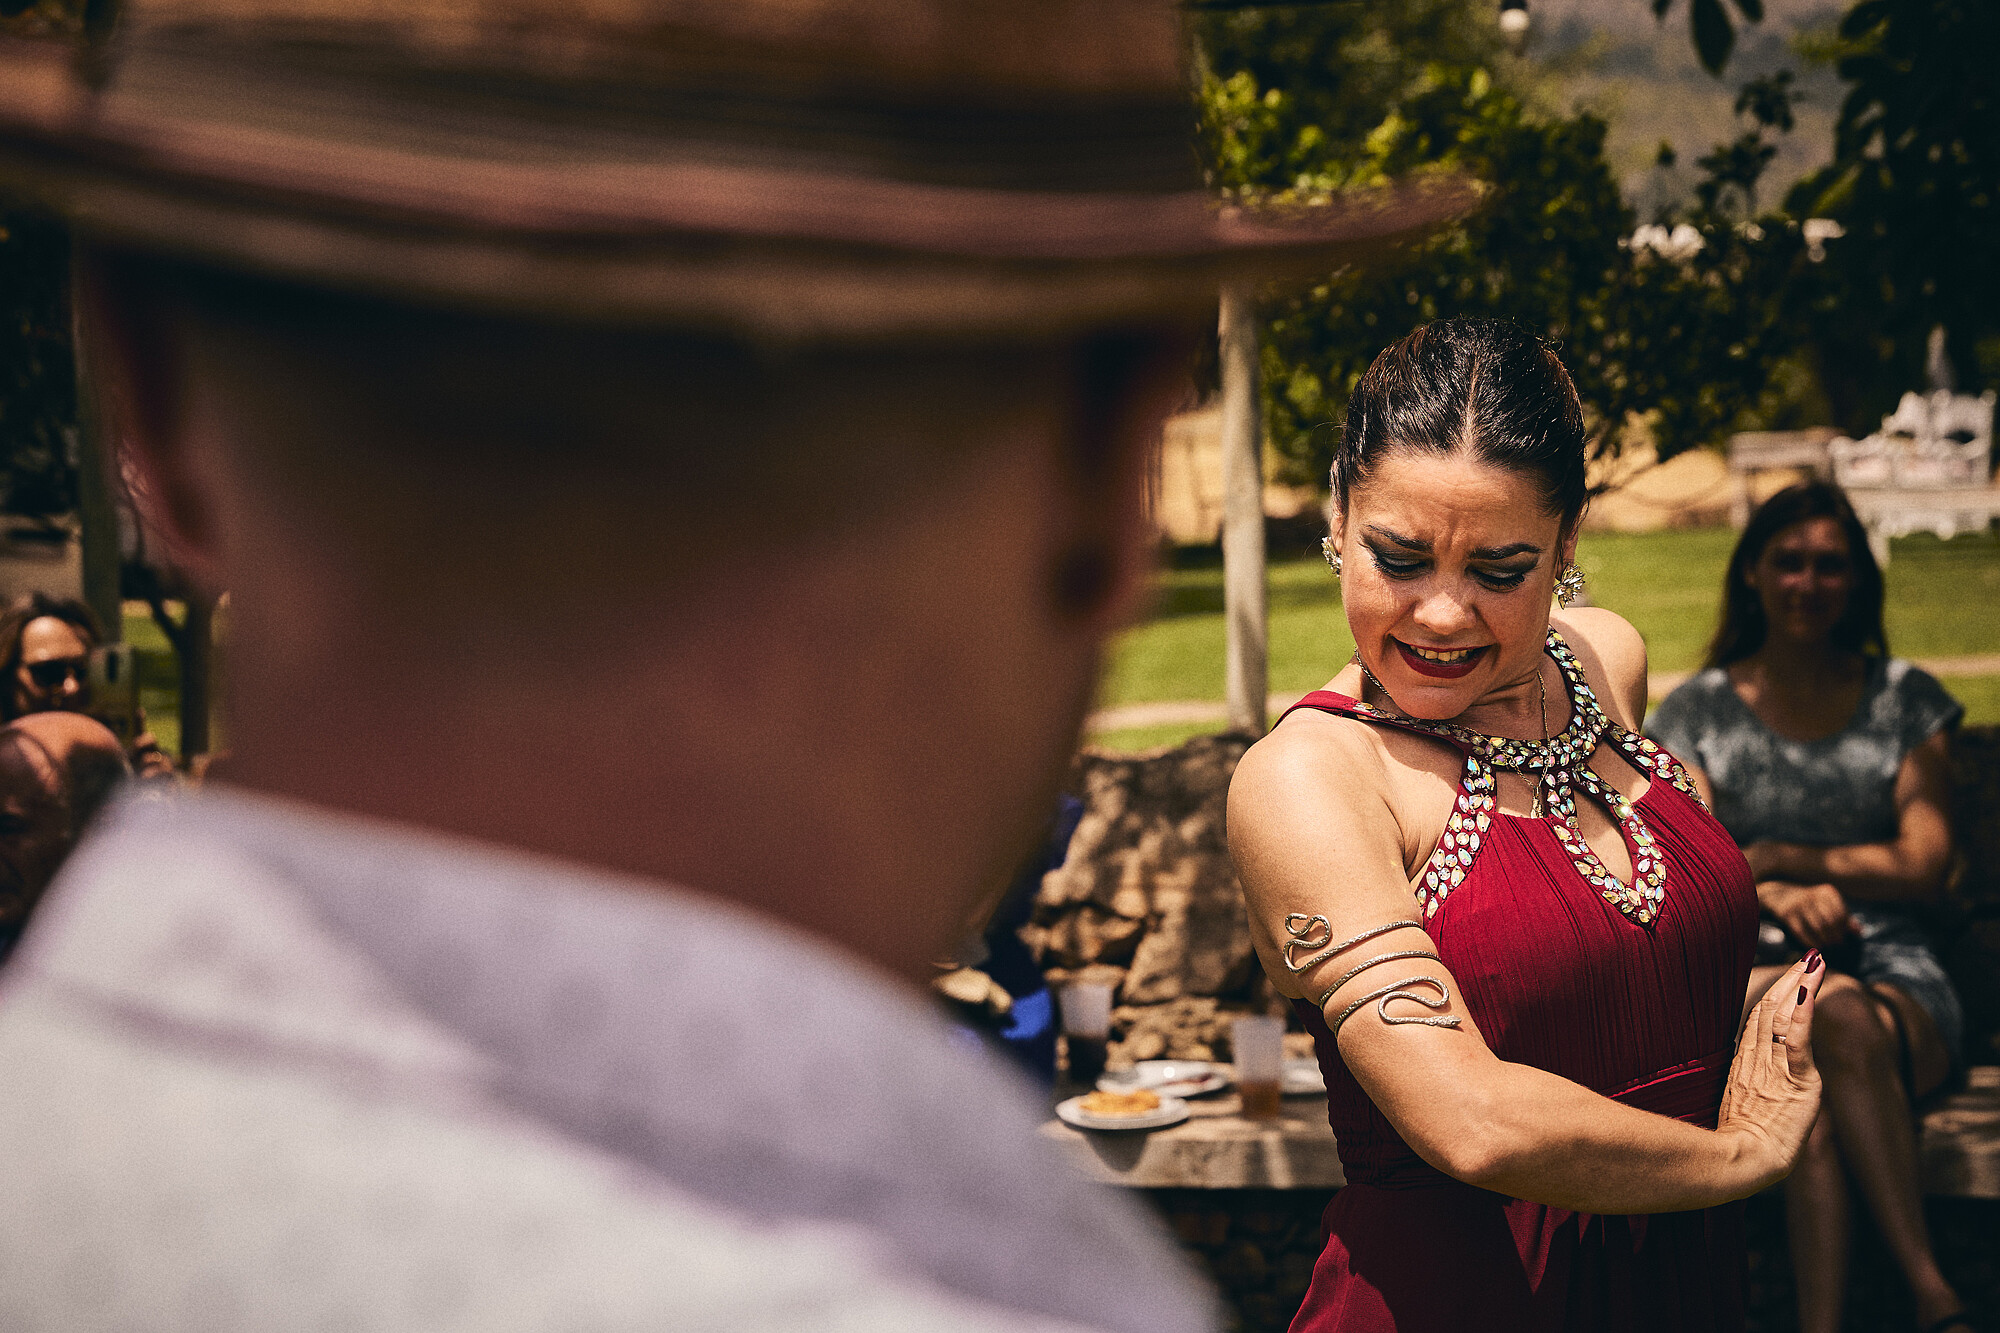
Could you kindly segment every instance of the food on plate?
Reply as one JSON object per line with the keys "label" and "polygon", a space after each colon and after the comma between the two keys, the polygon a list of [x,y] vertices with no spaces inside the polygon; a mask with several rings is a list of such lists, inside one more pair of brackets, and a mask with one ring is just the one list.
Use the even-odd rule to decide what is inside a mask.
{"label": "food on plate", "polygon": [[1150,1090],[1138,1089],[1128,1092],[1095,1091],[1083,1096],[1078,1103],[1079,1110],[1091,1116],[1107,1118],[1119,1118],[1139,1116],[1157,1110],[1161,1104],[1160,1096]]}

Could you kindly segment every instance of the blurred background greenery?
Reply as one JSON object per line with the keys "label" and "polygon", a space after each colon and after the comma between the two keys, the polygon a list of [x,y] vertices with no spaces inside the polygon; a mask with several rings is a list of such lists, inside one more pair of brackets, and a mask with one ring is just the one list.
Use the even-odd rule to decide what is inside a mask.
{"label": "blurred background greenery", "polygon": [[[1973,393],[2000,384],[2000,107],[1990,66],[2000,43],[2000,5],[1987,0],[1529,0],[1525,33],[1503,33],[1499,0],[1354,0],[1264,7],[1230,0],[1187,3],[1203,162],[1215,191],[1247,204],[1301,204],[1392,177],[1447,170],[1477,178],[1489,196],[1480,211],[1401,255],[1261,293],[1264,417],[1276,479],[1320,485],[1352,382],[1380,348],[1425,320],[1452,314],[1511,315],[1559,344],[1590,410],[1596,448],[1612,454],[1636,440],[1655,459],[1722,445],[1732,431],[1828,425],[1863,434],[1904,390],[1924,388],[1931,335],[1942,329],[1943,374]],[[58,227],[0,203],[0,512],[68,523],[77,508],[81,448],[67,305],[67,239]],[[1587,536],[1583,555],[1599,603],[1623,611],[1647,634],[1659,671],[1692,666],[1710,627],[1727,532]],[[1105,704],[1221,696],[1221,571],[1196,551],[1161,572],[1155,613],[1121,640],[1104,687]],[[1991,611],[1996,562],[1990,535],[1951,542],[1899,541],[1889,574],[1894,648],[1912,656],[2000,652]],[[1271,686],[1286,692],[1319,685],[1349,652],[1336,589],[1315,560],[1293,559],[1271,569]],[[157,736],[178,750],[174,652],[152,616],[127,601],[126,635],[140,650],[146,706]],[[0,33],[74,38],[117,12],[82,0],[0,0]],[[159,598],[185,591],[131,548],[112,595]],[[1997,721],[1993,676],[1955,678],[1975,717]],[[1640,225],[1686,229],[1671,252],[1641,240]],[[1188,734],[1178,725],[1108,739],[1134,744]],[[1804,223],[1836,224],[1839,237],[1809,241]]]}
{"label": "blurred background greenery", "polygon": [[[1625,615],[1646,637],[1654,677],[1697,669],[1716,625],[1724,570],[1736,536],[1725,528],[1635,534],[1585,533],[1578,547],[1593,603]],[[1219,701],[1223,698],[1224,632],[1221,564],[1213,548],[1185,548],[1158,571],[1154,602],[1146,618],[1117,640],[1101,690],[1100,707],[1167,701]],[[1925,534],[1894,540],[1887,570],[1886,624],[1893,654],[1926,659],[2000,656],[2000,533],[1990,531],[1942,541]],[[1300,694],[1324,685],[1353,651],[1335,578],[1316,555],[1274,559],[1269,570],[1270,688],[1274,694]],[[1092,733],[1089,743],[1106,749],[1141,750],[1220,730],[1217,720],[1198,720],[1143,727],[1109,728]],[[1968,706],[1968,723],[2000,724],[2000,672],[1989,662],[1982,671],[1944,676],[1944,684]]]}

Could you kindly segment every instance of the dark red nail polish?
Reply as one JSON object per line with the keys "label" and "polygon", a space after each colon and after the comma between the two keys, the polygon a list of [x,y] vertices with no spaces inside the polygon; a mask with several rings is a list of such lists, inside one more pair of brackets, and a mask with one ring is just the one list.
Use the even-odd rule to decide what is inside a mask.
{"label": "dark red nail polish", "polygon": [[1806,1003],[1808,996],[1808,988],[1802,985],[1799,990],[1798,1000],[1798,1004],[1802,1005]]}
{"label": "dark red nail polish", "polygon": [[1822,954],[1818,949],[1813,949],[1808,954],[1804,971],[1807,976],[1817,971],[1823,965],[1824,961]]}

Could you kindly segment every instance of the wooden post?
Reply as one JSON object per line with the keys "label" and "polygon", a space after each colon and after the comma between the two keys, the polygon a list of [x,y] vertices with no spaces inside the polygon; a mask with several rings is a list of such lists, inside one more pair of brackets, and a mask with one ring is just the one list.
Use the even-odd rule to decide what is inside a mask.
{"label": "wooden post", "polygon": [[204,591],[190,587],[186,593],[179,652],[181,669],[180,692],[181,756],[184,763],[210,750],[214,643],[215,598]]}
{"label": "wooden post", "polygon": [[110,448],[85,356],[84,341],[76,332],[72,321],[72,341],[77,372],[78,504],[82,599],[101,620],[107,644],[122,642],[122,605],[120,583],[121,547],[117,513],[110,477]]}
{"label": "wooden post", "polygon": [[1222,403],[1220,446],[1224,496],[1222,533],[1226,634],[1226,697],[1230,728],[1261,736],[1265,730],[1268,684],[1266,584],[1259,356],[1252,290],[1248,285],[1232,284],[1221,289],[1219,332]]}

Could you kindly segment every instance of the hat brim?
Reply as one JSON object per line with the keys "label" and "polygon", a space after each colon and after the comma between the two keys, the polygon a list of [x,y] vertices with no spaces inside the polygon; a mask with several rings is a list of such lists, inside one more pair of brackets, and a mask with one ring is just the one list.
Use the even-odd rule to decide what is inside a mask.
{"label": "hat brim", "polygon": [[981,337],[1098,326],[1201,309],[1220,283],[1323,272],[1371,255],[1461,215],[1479,201],[1477,184],[1445,174],[1348,194],[1282,216],[1219,206],[1205,194],[973,188],[761,162],[715,162],[676,157],[671,140],[644,154],[582,136],[511,152],[506,136],[411,132],[360,100],[275,121],[255,107],[191,95],[166,78],[119,80],[100,92],[83,86],[67,50],[51,43],[0,42],[0,182],[65,216],[83,233],[105,243],[328,286],[408,299],[561,318],[686,326],[783,339]]}

